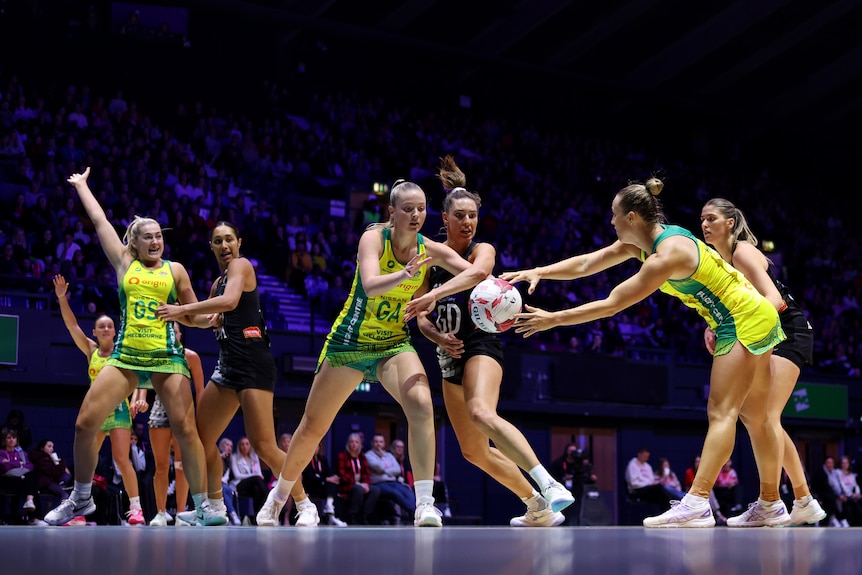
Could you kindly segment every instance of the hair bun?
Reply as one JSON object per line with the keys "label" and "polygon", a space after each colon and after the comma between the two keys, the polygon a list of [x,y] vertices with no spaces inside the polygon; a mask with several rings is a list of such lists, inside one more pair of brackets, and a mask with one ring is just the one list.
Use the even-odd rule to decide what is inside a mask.
{"label": "hair bun", "polygon": [[393,188],[401,184],[406,182],[407,180],[403,178],[399,178],[392,184],[392,188]]}
{"label": "hair bun", "polygon": [[659,179],[654,177],[646,181],[645,187],[649,193],[653,196],[658,196],[663,189],[664,183]]}

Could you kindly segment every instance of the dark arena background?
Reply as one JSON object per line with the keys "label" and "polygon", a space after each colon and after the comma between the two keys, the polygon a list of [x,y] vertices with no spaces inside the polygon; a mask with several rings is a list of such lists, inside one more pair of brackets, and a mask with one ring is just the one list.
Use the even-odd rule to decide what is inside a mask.
{"label": "dark arena background", "polygon": [[[509,527],[525,508],[518,498],[465,459],[447,415],[434,346],[411,324],[414,343],[428,374],[434,402],[443,529],[419,529],[385,505],[364,525],[296,527],[255,527],[253,499],[238,497],[239,526],[195,528],[126,525],[129,501],[105,443],[98,472],[108,479],[85,526],[48,527],[40,520],[59,500],[43,488],[29,511],[12,483],[0,483],[0,539],[7,551],[0,572],[260,573],[501,574],[862,574],[862,506],[852,494],[844,501],[818,480],[827,459],[847,457],[851,474],[862,469],[862,343],[859,338],[862,255],[855,196],[862,145],[862,3],[853,0],[726,2],[654,0],[464,2],[453,0],[226,0],[159,2],[0,0],[0,364],[0,427],[13,412],[24,414],[31,448],[46,438],[71,466],[76,416],[89,384],[86,362],[64,326],[50,278],[61,272],[70,282],[70,304],[86,336],[101,312],[119,318],[116,281],[67,176],[91,165],[93,189],[121,234],[133,214],[164,220],[166,257],[184,263],[201,300],[219,273],[207,240],[216,220],[238,223],[246,256],[253,260],[278,370],[274,401],[275,436],[293,432],[301,419],[320,350],[353,278],[358,233],[384,214],[389,186],[400,177],[421,184],[429,200],[423,235],[440,240],[442,191],[435,171],[443,154],[453,154],[482,200],[477,238],[497,247],[497,273],[551,263],[613,242],[610,202],[621,186],[657,175],[666,183],[661,198],[667,218],[699,235],[701,206],[711,197],[725,197],[741,207],[780,279],[789,286],[815,330],[814,362],[805,366],[781,421],[798,450],[816,498],[833,512],[817,525],[777,528],[644,529],[641,520],[662,510],[628,493],[625,467],[645,447],[655,470],[665,458],[681,482],[704,444],[711,358],[703,346],[703,320],[670,298],[658,293],[609,319],[523,338],[512,330],[502,334],[505,366],[498,411],[523,432],[542,464],[554,472],[572,445],[579,455],[576,503],[558,528]],[[379,385],[362,385],[350,396],[323,442],[322,451],[333,464],[350,434],[383,435],[386,442],[409,439],[404,412]],[[574,282],[544,282],[524,303],[559,310],[600,298],[638,268],[631,263]],[[731,462],[739,479],[720,509],[734,516],[757,497],[760,485],[748,433],[739,423]],[[205,382],[217,363],[218,345],[209,330],[186,328],[182,342],[201,356]],[[147,523],[152,519],[152,453],[138,475]],[[299,270],[292,258],[298,236],[307,237],[318,271]],[[241,411],[223,434],[237,444],[245,434]],[[177,192],[185,177],[204,192],[197,202]],[[146,445],[147,415],[137,414],[134,431]],[[65,259],[67,235],[85,257]],[[795,496],[785,474],[781,494],[789,508]],[[338,498],[335,512],[349,524],[345,503]]]}

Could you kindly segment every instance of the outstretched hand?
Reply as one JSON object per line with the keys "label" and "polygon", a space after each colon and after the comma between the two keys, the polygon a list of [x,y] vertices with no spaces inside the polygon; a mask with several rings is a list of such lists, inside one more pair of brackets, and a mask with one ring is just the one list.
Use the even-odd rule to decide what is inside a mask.
{"label": "outstretched hand", "polygon": [[58,274],[53,277],[53,282],[54,286],[55,294],[58,298],[62,298],[66,295],[69,285],[65,280],[64,276]]}
{"label": "outstretched hand", "polygon": [[540,279],[538,272],[534,269],[532,270],[525,270],[509,272],[505,272],[499,275],[500,278],[514,285],[515,284],[521,281],[528,281],[529,285],[527,291],[528,294],[532,295]]}
{"label": "outstretched hand", "polygon": [[67,180],[69,183],[76,186],[80,184],[86,184],[88,177],[90,173],[90,167],[87,167],[83,173],[76,173],[70,176]]}
{"label": "outstretched hand", "polygon": [[525,338],[530,336],[540,331],[544,331],[557,325],[556,317],[554,313],[550,312],[525,304],[524,308],[528,312],[522,312],[515,315],[516,322],[514,328],[516,333],[523,333]]}

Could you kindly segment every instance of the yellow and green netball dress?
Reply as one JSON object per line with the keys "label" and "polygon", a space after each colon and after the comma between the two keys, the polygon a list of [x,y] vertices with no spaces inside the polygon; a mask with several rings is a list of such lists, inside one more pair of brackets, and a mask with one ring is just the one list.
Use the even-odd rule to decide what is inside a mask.
{"label": "yellow and green netball dress", "polygon": [[[118,405],[101,426],[100,431],[109,432],[113,429],[131,429],[132,426],[129,401],[125,398],[122,403]],[[110,358],[100,356],[98,347],[93,351],[89,359],[88,372],[91,386],[101,369],[106,365]]]}
{"label": "yellow and green netball dress", "polygon": [[[698,249],[698,267],[688,278],[680,280],[668,280],[659,287],[661,291],[677,298],[704,318],[716,334],[715,356],[727,354],[738,339],[754,356],[765,353],[786,338],[781,326],[777,310],[741,273],[722,259],[718,253],[688,231],[678,226],[668,225],[653,243],[653,254],[661,242],[671,236],[681,235],[694,241]],[[648,255],[643,251],[640,259],[645,259]]]}
{"label": "yellow and green netball dress", "polygon": [[144,267],[138,260],[134,260],[124,275],[119,290],[122,317],[116,345],[108,364],[117,367],[137,371],[139,379],[139,387],[152,389],[149,373],[180,373],[190,377],[183,347],[177,337],[172,322],[167,323],[156,315],[156,311],[161,301],[170,304],[177,303],[176,288],[169,261],[163,259],[161,266],[151,269]]}
{"label": "yellow and green netball dress", "polygon": [[[350,366],[364,372],[366,381],[377,382],[376,367],[379,360],[407,351],[415,351],[411,343],[409,329],[404,320],[404,308],[424,282],[427,266],[423,266],[412,276],[384,294],[373,297],[367,296],[362,285],[358,265],[350,292],[341,312],[335,320],[319,358],[317,370],[326,359],[332,367]],[[400,273],[406,267],[394,257],[391,241],[391,228],[382,228],[384,249],[380,259],[380,274]],[[417,234],[417,251],[424,257],[426,250],[423,235]]]}

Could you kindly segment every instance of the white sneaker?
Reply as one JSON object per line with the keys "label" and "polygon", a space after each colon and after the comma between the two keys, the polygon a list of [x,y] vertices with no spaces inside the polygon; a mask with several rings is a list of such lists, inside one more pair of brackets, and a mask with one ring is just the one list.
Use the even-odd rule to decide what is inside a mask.
{"label": "white sneaker", "polygon": [[70,497],[61,502],[58,506],[45,515],[45,521],[50,525],[61,525],[68,522],[76,516],[84,516],[89,515],[95,512],[96,506],[91,495],[87,500],[80,502],[76,501],[74,497]]}
{"label": "white sneaker", "polygon": [[42,520],[34,517],[28,521],[28,525],[35,526],[45,526],[49,525],[49,524]]}
{"label": "white sneaker", "polygon": [[229,521],[228,516],[227,509],[223,499],[210,499],[209,504],[214,514],[218,515],[224,518],[224,523],[220,523],[225,526]]}
{"label": "white sneaker", "polygon": [[295,525],[298,527],[316,527],[320,522],[319,516],[316,505],[309,499],[296,503],[297,512]]}
{"label": "white sneaker", "polygon": [[266,501],[256,516],[256,522],[258,526],[265,527],[274,527],[279,525],[279,516],[285,503],[284,501],[280,502],[274,498],[274,489],[268,493]]}
{"label": "white sneaker", "polygon": [[22,510],[35,510],[35,504],[33,499],[30,499],[25,501],[25,502],[22,506]]}
{"label": "white sneaker", "polygon": [[231,525],[238,526],[242,523],[239,517],[235,511],[231,512],[230,511],[229,517]]}
{"label": "white sneaker", "polygon": [[168,526],[167,516],[166,518],[166,512],[158,512],[149,523],[149,526]]}
{"label": "white sneaker", "polygon": [[847,519],[841,519],[840,522],[840,526],[844,528],[849,528],[850,526],[850,525]]}
{"label": "white sneaker", "polygon": [[842,526],[840,522],[835,516],[831,516],[829,520],[829,523],[831,527],[840,527]]}
{"label": "white sneaker", "polygon": [[652,517],[648,517],[643,520],[643,526],[653,528],[699,528],[714,527],[715,521],[712,511],[708,503],[705,503],[701,506],[695,507],[691,507],[681,501],[670,501],[670,509],[658,516]]}
{"label": "white sneaker", "polygon": [[827,514],[822,508],[817,500],[810,495],[798,500],[794,500],[790,516],[790,525],[814,524],[826,518]]}
{"label": "white sneaker", "polygon": [[220,513],[213,509],[209,502],[205,502],[201,506],[194,510],[177,513],[176,518],[176,524],[179,526],[221,526],[227,524],[227,518],[226,513]]}
{"label": "white sneaker", "polygon": [[337,517],[332,513],[325,513],[324,516],[326,524],[331,526],[340,527],[346,527],[348,524]]}
{"label": "white sneaker", "polygon": [[783,526],[789,524],[791,519],[784,503],[780,500],[771,504],[767,504],[759,499],[753,503],[749,504],[748,508],[745,512],[738,516],[727,519],[727,527],[740,527]]}
{"label": "white sneaker", "polygon": [[434,499],[429,497],[422,497],[417,505],[414,516],[414,526],[419,527],[442,527],[442,513],[434,504]]}
{"label": "white sneaker", "polygon": [[527,510],[525,514],[521,516],[515,517],[510,520],[510,526],[519,527],[547,527],[561,525],[565,520],[565,516],[559,512],[554,512],[549,506],[541,510]]}
{"label": "white sneaker", "polygon": [[551,509],[555,512],[561,511],[574,503],[575,499],[570,490],[566,489],[563,485],[555,481],[542,488],[542,495],[550,505]]}

